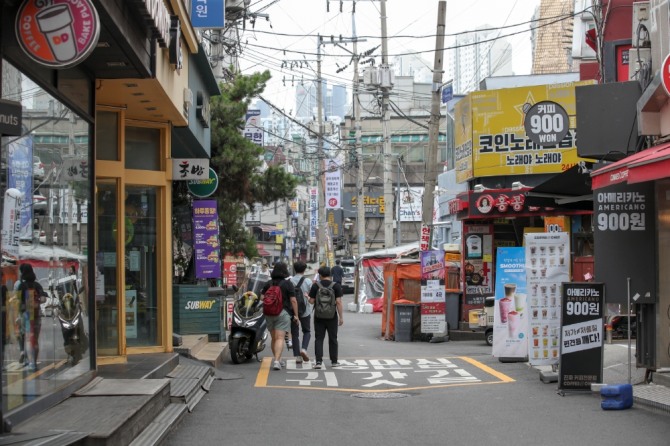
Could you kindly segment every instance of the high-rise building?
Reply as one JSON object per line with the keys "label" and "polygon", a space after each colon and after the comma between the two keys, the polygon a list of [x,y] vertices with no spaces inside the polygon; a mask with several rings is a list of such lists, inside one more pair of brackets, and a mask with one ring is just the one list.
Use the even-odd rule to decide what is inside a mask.
{"label": "high-rise building", "polygon": [[[574,0],[541,0],[539,11],[534,19],[539,19],[535,33],[534,40],[532,74],[547,74],[573,71],[572,55],[573,23],[574,19],[568,17],[574,12]],[[557,20],[556,17],[566,16],[565,20]]]}
{"label": "high-rise building", "polygon": [[[512,64],[512,49],[510,43],[505,38],[497,38],[498,30],[489,31],[478,31],[457,36],[453,48],[447,50],[446,79],[453,79],[454,94],[463,94],[478,89],[479,82],[488,76],[502,76],[513,75]],[[485,25],[482,29],[491,28]]]}
{"label": "high-rise building", "polygon": [[[295,97],[296,98],[295,113],[295,117],[312,117],[317,115],[317,98],[316,81],[306,81],[297,85]],[[324,80],[321,81],[322,90],[323,112],[325,118],[326,114],[327,82]]]}
{"label": "high-rise building", "polygon": [[344,118],[346,112],[346,108],[348,103],[347,90],[344,85],[333,85],[332,88],[330,98],[331,96],[330,104],[331,106],[327,116],[337,116],[341,118]]}

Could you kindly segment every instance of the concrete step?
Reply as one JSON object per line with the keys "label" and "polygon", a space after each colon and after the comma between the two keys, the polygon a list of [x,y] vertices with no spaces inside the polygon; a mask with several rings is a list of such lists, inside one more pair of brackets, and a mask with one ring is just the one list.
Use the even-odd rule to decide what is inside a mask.
{"label": "concrete step", "polygon": [[86,386],[59,404],[33,417],[15,428],[14,432],[32,432],[52,430],[86,433],[87,437],[75,444],[90,445],[129,445],[170,403],[170,379],[112,379],[96,378]]}
{"label": "concrete step", "polygon": [[203,362],[215,368],[217,368],[222,365],[224,360],[229,355],[229,347],[227,342],[210,342],[192,355],[192,358]]}
{"label": "concrete step", "polygon": [[167,375],[170,378],[171,386],[170,394],[172,403],[181,403],[186,405],[190,413],[200,400],[208,391],[214,378],[214,369],[208,366],[192,365],[180,365]]}
{"label": "concrete step", "polygon": [[182,345],[173,347],[174,353],[178,353],[192,358],[202,349],[209,343],[208,336],[207,334],[197,334],[193,335],[182,335]]}
{"label": "concrete step", "polygon": [[658,385],[662,385],[670,388],[670,370],[666,371],[666,370],[662,371],[658,371],[653,373],[652,378],[653,383]]}
{"label": "concrete step", "polygon": [[139,434],[130,444],[130,446],[155,446],[160,444],[168,435],[173,428],[178,424],[181,419],[187,412],[187,406],[182,403],[171,403]]}

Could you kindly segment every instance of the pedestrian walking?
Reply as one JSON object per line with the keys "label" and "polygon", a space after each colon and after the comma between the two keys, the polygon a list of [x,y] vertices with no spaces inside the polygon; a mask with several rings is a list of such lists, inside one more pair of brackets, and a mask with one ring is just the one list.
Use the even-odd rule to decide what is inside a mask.
{"label": "pedestrian walking", "polygon": [[276,315],[270,315],[266,314],[267,327],[271,335],[271,348],[273,355],[273,369],[280,370],[282,366],[281,357],[284,346],[284,338],[286,333],[290,331],[292,318],[298,323],[298,305],[295,296],[295,290],[291,280],[286,280],[290,275],[286,264],[279,262],[274,265],[270,274],[271,280],[266,283],[260,292],[263,299],[266,294],[274,294],[270,290],[274,287],[279,287],[281,292],[282,304],[282,310]]}
{"label": "pedestrian walking", "polygon": [[332,278],[333,282],[340,284],[341,287],[342,283],[344,271],[341,265],[341,260],[337,259],[335,263],[337,264],[331,269]]}
{"label": "pedestrian walking", "polygon": [[316,369],[322,369],[323,351],[323,346],[326,333],[328,336],[329,355],[331,362],[331,367],[335,368],[340,366],[338,359],[338,341],[337,339],[338,329],[343,323],[342,286],[332,281],[331,272],[331,267],[322,266],[318,271],[320,281],[312,285],[309,293],[310,303],[314,305],[315,357],[315,363],[313,367]]}
{"label": "pedestrian walking", "polygon": [[20,319],[19,326],[23,329],[24,337],[20,341],[20,345],[21,353],[19,362],[24,364],[24,360],[28,362],[28,368],[31,370],[36,370],[39,351],[39,338],[41,330],[41,316],[40,305],[47,296],[40,283],[36,281],[36,276],[32,267],[30,264],[21,264],[19,268],[20,274],[20,279],[15,286],[18,295],[20,300]]}
{"label": "pedestrian walking", "polygon": [[[297,363],[310,360],[307,351],[311,337],[311,322],[312,306],[309,302],[308,294],[312,286],[312,281],[304,275],[307,266],[304,262],[298,261],[294,263],[294,276],[290,279],[294,286],[299,310],[299,322],[292,321],[291,327],[292,345],[294,356]],[[301,344],[299,334],[302,329],[303,336]]]}

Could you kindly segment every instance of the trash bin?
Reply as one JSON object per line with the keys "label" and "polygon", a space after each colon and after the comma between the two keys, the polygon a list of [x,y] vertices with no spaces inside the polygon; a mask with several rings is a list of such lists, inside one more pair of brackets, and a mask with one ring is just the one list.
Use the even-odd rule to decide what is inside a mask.
{"label": "trash bin", "polygon": [[446,319],[448,326],[450,330],[457,330],[459,326],[459,318],[460,310],[459,312],[460,300],[460,293],[446,292],[445,301],[446,299]]}
{"label": "trash bin", "polygon": [[402,303],[396,302],[395,304],[395,341],[400,342],[411,342],[413,339],[413,331],[415,315],[418,314],[419,304]]}

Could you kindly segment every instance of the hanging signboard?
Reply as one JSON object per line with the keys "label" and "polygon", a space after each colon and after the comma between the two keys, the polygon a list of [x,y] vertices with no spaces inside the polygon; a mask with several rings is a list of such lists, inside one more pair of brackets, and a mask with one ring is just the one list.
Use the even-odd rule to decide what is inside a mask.
{"label": "hanging signboard", "polygon": [[0,99],[0,136],[20,136],[22,129],[22,107],[20,102],[6,100]]}
{"label": "hanging signboard", "polygon": [[191,0],[191,13],[190,17],[193,28],[208,29],[223,29],[225,26],[225,0]]}
{"label": "hanging signboard", "polygon": [[208,178],[204,179],[196,180],[188,180],[187,187],[190,193],[199,198],[205,198],[211,196],[216,190],[218,186],[218,176],[214,170],[210,166]]}
{"label": "hanging signboard", "polygon": [[209,174],[209,159],[205,158],[194,158],[192,159],[172,159],[172,177],[173,181],[200,180],[205,179]]}
{"label": "hanging signboard", "polygon": [[341,186],[341,171],[338,162],[334,159],[329,159],[327,163],[327,168],[325,174],[325,209],[339,209],[342,207]]}
{"label": "hanging signboard", "polygon": [[560,352],[559,382],[558,386],[559,390],[591,390],[591,383],[603,383],[603,341],[604,309],[604,283],[562,283],[561,335]]}
{"label": "hanging signboard", "polygon": [[100,24],[97,12],[91,1],[87,0],[78,0],[74,3],[70,0],[55,0],[45,1],[25,0],[21,5],[16,16],[15,29],[17,40],[26,55],[39,64],[54,68],[68,68],[76,65],[88,57],[95,48],[97,44],[100,31]]}

